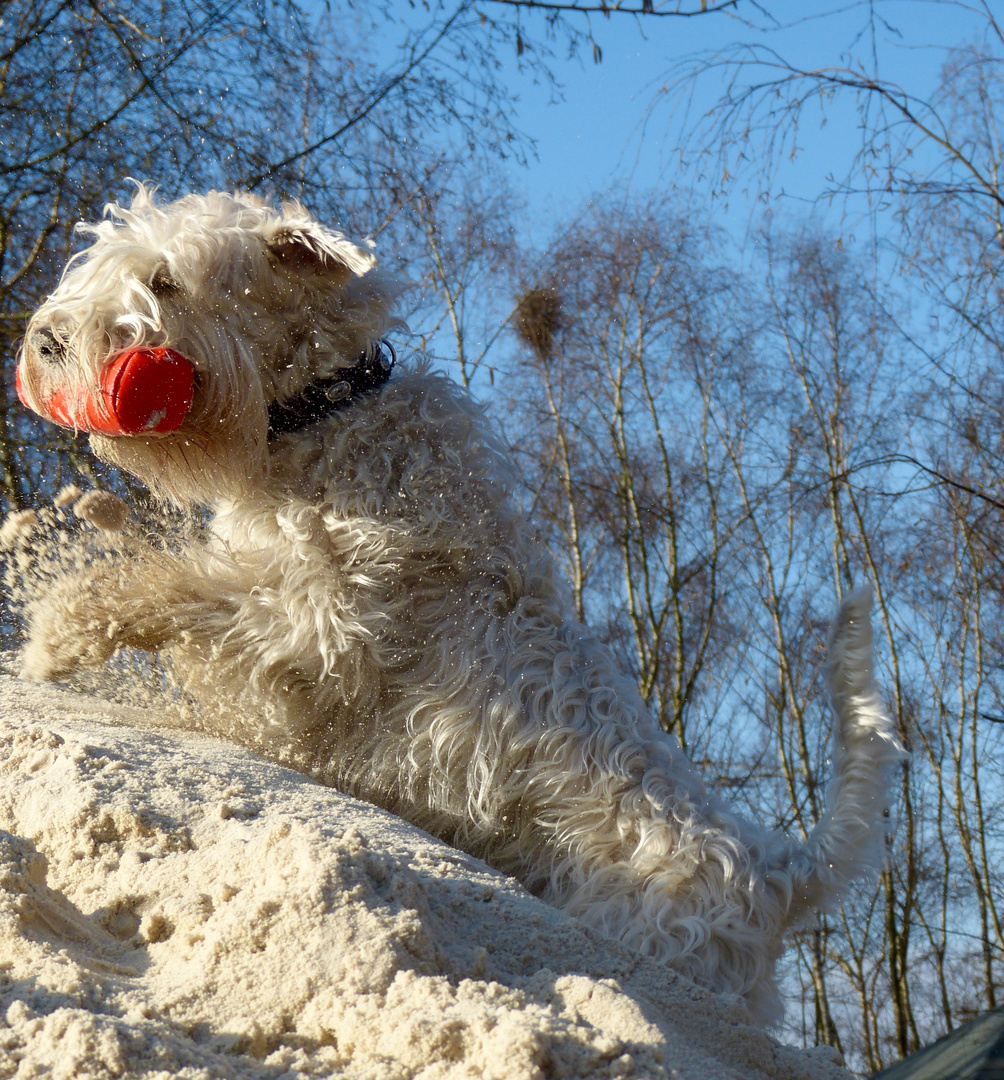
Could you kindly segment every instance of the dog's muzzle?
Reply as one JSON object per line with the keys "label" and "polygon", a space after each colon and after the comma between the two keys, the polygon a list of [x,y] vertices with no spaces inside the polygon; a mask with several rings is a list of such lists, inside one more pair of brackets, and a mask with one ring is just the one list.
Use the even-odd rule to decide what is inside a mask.
{"label": "dog's muzzle", "polygon": [[36,407],[26,400],[22,385],[21,364],[16,371],[16,389],[21,402],[47,419],[73,430],[117,436],[163,434],[174,431],[181,425],[191,406],[194,386],[194,368],[191,362],[173,349],[162,347],[135,347],[116,354],[101,374],[99,395],[97,399],[85,390],[72,400],[63,389],[58,389]]}

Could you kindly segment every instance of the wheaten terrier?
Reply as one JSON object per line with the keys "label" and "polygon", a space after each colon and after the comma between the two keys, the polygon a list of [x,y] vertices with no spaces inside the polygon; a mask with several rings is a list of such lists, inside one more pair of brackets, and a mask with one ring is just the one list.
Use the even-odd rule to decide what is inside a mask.
{"label": "wheaten terrier", "polygon": [[450,380],[417,362],[395,372],[386,336],[399,287],[376,269],[372,251],[317,223],[295,202],[276,210],[252,196],[211,193],[160,206],[141,188],[129,208],[114,205],[29,325],[19,363],[19,391],[25,404],[54,421],[90,432],[96,453],[138,477],[163,499],[212,510],[209,530],[178,546],[123,538],[120,557],[67,576],[32,606],[23,664],[26,677],[49,680],[104,661],[121,646],[161,652],[201,703],[201,726],[255,744],[476,854],[588,924],[714,989],[744,995],[756,1015],[769,1023],[780,1015],[774,969],[786,930],[809,919],[878,856],[891,767],[903,754],[873,682],[868,593],[857,593],[842,606],[829,644],[828,681],[837,720],[828,812],[805,840],[794,840],[745,820],[706,786],[673,739],[654,724],[634,683],[574,615],[563,583],[513,495],[516,480],[503,443],[475,403]]}

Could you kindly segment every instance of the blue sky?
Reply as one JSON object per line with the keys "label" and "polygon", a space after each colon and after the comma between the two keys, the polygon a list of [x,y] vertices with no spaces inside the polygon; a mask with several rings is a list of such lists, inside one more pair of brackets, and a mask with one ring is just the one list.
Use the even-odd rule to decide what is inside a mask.
{"label": "blue sky", "polygon": [[[721,49],[735,41],[757,41],[772,47],[792,61],[806,67],[845,64],[852,48],[858,55],[871,51],[870,43],[859,36],[866,20],[866,5],[850,2],[838,16],[817,17],[838,4],[816,0],[784,0],[769,6],[780,17],[798,20],[788,28],[761,35],[720,16],[640,21],[627,17],[593,18],[593,32],[603,51],[603,63],[595,64],[587,53],[580,59],[556,61],[554,70],[563,87],[563,100],[551,103],[548,89],[533,86],[513,69],[512,80],[520,95],[519,123],[537,142],[537,160],[527,168],[512,167],[510,180],[534,213],[551,218],[612,185],[627,184],[643,189],[662,184],[700,185],[694,173],[681,175],[675,150],[683,97],[660,92],[674,63],[691,53]],[[933,91],[948,47],[974,39],[986,21],[963,5],[942,0],[881,0],[874,7],[899,33],[883,30],[876,39],[880,75],[925,98]],[[821,113],[810,113],[798,139],[801,149],[794,162],[786,162],[776,180],[785,193],[779,200],[787,209],[804,211],[826,187],[828,174],[843,175],[861,141],[852,102],[849,98],[832,103],[825,127],[820,127]],[[727,218],[722,204],[717,207],[731,228],[742,230],[755,208],[753,197],[738,184],[730,194]],[[692,108],[695,113],[712,106],[719,87],[710,75],[696,85]]]}

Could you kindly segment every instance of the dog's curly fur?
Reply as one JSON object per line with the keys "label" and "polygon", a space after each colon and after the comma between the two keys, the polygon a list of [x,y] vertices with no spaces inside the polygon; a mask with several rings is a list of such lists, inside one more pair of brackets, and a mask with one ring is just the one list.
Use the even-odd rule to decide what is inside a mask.
{"label": "dog's curly fur", "polygon": [[161,206],[141,187],[129,207],[114,206],[28,327],[20,363],[26,399],[39,408],[54,387],[94,390],[110,354],[135,344],[168,345],[191,360],[197,371],[194,405],[181,429],[167,436],[91,437],[97,454],[135,474],[161,496],[214,511],[209,537],[175,550],[124,539],[122,559],[70,577],[33,605],[22,666],[27,678],[55,678],[104,661],[120,646],[163,651],[203,702],[202,726],[267,748],[473,852],[592,926],[712,988],[744,995],[757,1016],[770,1023],[780,1016],[774,970],[786,931],[833,901],[843,887],[877,858],[889,769],[902,753],[873,681],[867,592],[845,601],[831,636],[827,676],[837,719],[829,812],[803,843],[749,823],[708,789],[674,741],[654,724],[632,680],[618,670],[608,650],[575,620],[564,586],[513,497],[514,474],[504,447],[476,405],[454,383],[417,362],[378,389],[300,431],[268,439],[267,408],[346,366],[393,327],[397,283],[376,269],[371,251],[318,224],[296,203],[275,210],[252,196],[212,193]]}

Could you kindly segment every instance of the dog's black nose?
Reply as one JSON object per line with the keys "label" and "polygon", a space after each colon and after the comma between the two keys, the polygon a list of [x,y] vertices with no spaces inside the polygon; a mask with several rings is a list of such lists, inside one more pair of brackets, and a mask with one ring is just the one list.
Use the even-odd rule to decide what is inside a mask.
{"label": "dog's black nose", "polygon": [[66,346],[50,329],[44,328],[33,333],[29,344],[40,360],[46,363],[61,363],[66,358]]}

